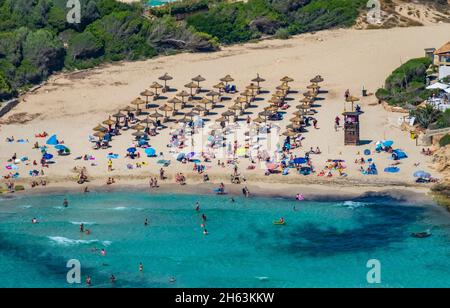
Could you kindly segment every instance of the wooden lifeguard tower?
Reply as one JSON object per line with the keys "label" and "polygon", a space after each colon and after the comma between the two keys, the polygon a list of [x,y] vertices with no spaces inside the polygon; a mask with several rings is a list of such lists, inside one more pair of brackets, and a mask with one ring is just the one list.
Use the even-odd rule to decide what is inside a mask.
{"label": "wooden lifeguard tower", "polygon": [[347,111],[344,104],[344,110],[343,114],[344,118],[344,145],[360,145],[360,121],[359,116],[364,113],[359,110],[354,110],[354,102],[360,99],[355,97],[351,96],[346,99],[346,102],[351,102],[351,111]]}

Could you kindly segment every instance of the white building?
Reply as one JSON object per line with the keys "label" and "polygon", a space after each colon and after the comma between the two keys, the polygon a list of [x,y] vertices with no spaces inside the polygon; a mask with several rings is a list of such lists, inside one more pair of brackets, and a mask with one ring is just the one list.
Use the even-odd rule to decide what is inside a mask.
{"label": "white building", "polygon": [[450,76],[450,42],[449,42],[437,50],[435,52],[435,65],[439,67],[439,79],[442,79],[448,76]]}

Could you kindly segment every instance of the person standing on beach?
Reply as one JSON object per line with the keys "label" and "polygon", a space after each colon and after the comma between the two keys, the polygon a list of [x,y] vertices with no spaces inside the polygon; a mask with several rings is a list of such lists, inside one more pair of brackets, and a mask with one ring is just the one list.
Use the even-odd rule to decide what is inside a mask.
{"label": "person standing on beach", "polygon": [[109,159],[107,165],[108,163],[108,172],[114,171],[113,170],[113,164],[111,159]]}

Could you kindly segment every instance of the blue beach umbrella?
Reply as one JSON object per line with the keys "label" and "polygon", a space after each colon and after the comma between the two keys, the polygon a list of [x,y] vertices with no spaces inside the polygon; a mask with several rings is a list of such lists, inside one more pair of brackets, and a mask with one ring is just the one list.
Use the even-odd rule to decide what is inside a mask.
{"label": "blue beach umbrella", "polygon": [[421,178],[430,178],[431,176],[431,174],[422,170],[420,171],[416,171],[413,175],[414,177]]}
{"label": "blue beach umbrella", "polygon": [[147,148],[146,147],[145,152],[149,157],[156,156],[156,150],[153,148]]}
{"label": "blue beach umbrella", "polygon": [[56,150],[61,151],[61,150],[63,151],[68,148],[66,146],[61,144],[58,144],[54,146]]}
{"label": "blue beach umbrella", "polygon": [[182,161],[184,159],[185,155],[184,153],[180,153],[177,157],[177,161]]}
{"label": "blue beach umbrella", "polygon": [[305,158],[300,157],[296,158],[293,160],[294,164],[302,164],[307,163],[307,159]]}
{"label": "blue beach umbrella", "polygon": [[47,160],[54,158],[53,157],[53,155],[49,153],[45,153],[43,156],[44,159]]}
{"label": "blue beach umbrella", "polygon": [[47,140],[46,144],[49,145],[57,145],[58,143],[57,137],[58,136],[54,135],[52,136]]}
{"label": "blue beach umbrella", "polygon": [[393,147],[391,146],[395,143],[391,140],[386,140],[382,142],[382,145],[385,147]]}

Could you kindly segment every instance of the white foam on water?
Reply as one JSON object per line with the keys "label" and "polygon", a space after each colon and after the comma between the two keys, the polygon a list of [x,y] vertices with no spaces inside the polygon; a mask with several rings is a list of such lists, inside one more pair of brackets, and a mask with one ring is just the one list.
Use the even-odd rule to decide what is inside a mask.
{"label": "white foam on water", "polygon": [[257,276],[256,278],[261,281],[265,281],[269,279],[269,277],[263,276],[259,276],[261,277]]}
{"label": "white foam on water", "polygon": [[132,210],[142,210],[142,208],[128,207],[121,206],[113,208],[111,210],[119,211]]}
{"label": "white foam on water", "polygon": [[97,223],[93,222],[89,222],[79,221],[81,222],[74,221],[70,221],[71,224],[76,225],[82,225],[80,224],[87,225],[94,225]]}
{"label": "white foam on water", "polygon": [[30,205],[22,205],[21,208],[26,209],[32,208],[32,206]]}
{"label": "white foam on water", "polygon": [[352,210],[355,209],[363,207],[364,207],[368,204],[361,202],[350,201],[346,201],[338,205],[344,207],[345,207]]}
{"label": "white foam on water", "polygon": [[111,245],[113,243],[110,241],[103,241],[102,244],[103,246],[107,246],[106,247]]}
{"label": "white foam on water", "polygon": [[70,239],[65,237],[57,236],[49,236],[48,238],[53,242],[58,245],[63,246],[72,246],[76,245],[89,244],[98,242],[98,240],[78,240]]}

